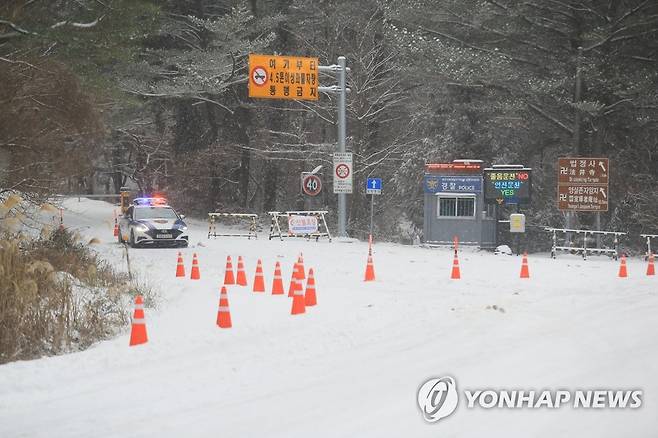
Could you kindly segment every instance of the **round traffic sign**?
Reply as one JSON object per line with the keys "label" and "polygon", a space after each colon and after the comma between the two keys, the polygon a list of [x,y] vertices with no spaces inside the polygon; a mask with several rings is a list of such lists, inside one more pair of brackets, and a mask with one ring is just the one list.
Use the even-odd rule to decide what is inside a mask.
{"label": "round traffic sign", "polygon": [[343,179],[347,178],[350,174],[350,170],[348,165],[341,163],[336,166],[336,168],[335,172],[337,177]]}
{"label": "round traffic sign", "polygon": [[321,191],[322,187],[322,183],[320,178],[316,175],[311,174],[309,175],[305,175],[302,181],[302,189],[304,193],[310,196],[317,196]]}
{"label": "round traffic sign", "polygon": [[266,84],[268,76],[266,71],[264,67],[257,66],[252,69],[251,74],[251,78],[253,83],[257,86],[262,86]]}

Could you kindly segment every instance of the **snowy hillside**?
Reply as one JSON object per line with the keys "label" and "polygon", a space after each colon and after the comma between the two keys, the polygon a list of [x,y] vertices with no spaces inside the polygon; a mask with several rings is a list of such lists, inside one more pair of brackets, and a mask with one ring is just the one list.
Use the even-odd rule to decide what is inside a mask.
{"label": "snowy hillside", "polygon": [[[519,280],[520,258],[464,249],[460,254],[462,280],[449,280],[453,252],[446,249],[429,249],[389,244],[374,244],[375,282],[363,283],[368,244],[269,240],[262,234],[258,240],[231,238],[207,239],[205,223],[192,221],[190,233],[192,247],[183,251],[188,276],[194,251],[199,257],[201,280],[175,279],[177,249],[131,249],[131,261],[141,279],[160,292],[157,309],[145,309],[149,343],[129,348],[129,331],[80,353],[0,365],[0,437],[208,437],[215,436],[322,437],[355,436],[497,437],[620,436],[648,437],[658,435],[658,279],[645,276],[645,261],[638,259],[629,260],[629,279],[617,278],[618,263],[606,257],[581,258],[562,254],[554,261],[544,254],[530,256],[531,279]],[[466,409],[463,400],[453,415],[435,424],[425,423],[416,403],[417,389],[431,376],[453,375],[459,388],[598,389],[643,389],[643,406],[638,410],[584,409]],[[104,202],[72,199],[66,202],[65,224],[101,241],[96,250],[123,268],[123,250],[112,237],[112,206]],[[275,261],[281,262],[286,292],[293,262],[301,251],[306,267],[315,269],[318,305],[302,315],[290,316],[291,299],[269,294]],[[244,256],[250,287],[258,257],[262,259],[268,293],[256,294],[248,287],[228,287],[233,328],[221,330],[215,324],[226,255]]]}

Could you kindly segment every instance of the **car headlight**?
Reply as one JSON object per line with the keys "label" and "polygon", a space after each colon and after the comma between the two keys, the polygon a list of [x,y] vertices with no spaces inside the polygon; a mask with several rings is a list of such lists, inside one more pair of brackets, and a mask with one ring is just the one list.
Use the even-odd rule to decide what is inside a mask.
{"label": "car headlight", "polygon": [[148,227],[146,225],[142,224],[137,224],[135,228],[139,231],[144,231],[142,232],[148,231]]}
{"label": "car headlight", "polygon": [[180,226],[180,230],[185,231],[189,228],[188,227],[184,225],[182,226]]}

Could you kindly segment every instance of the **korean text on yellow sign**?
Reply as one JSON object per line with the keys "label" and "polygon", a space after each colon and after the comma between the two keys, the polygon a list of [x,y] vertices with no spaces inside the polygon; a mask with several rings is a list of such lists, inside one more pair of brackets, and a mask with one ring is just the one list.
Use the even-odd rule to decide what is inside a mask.
{"label": "korean text on yellow sign", "polygon": [[305,100],[317,100],[319,80],[318,73],[318,58],[266,55],[260,55],[250,54],[249,59],[249,97],[280,99]]}

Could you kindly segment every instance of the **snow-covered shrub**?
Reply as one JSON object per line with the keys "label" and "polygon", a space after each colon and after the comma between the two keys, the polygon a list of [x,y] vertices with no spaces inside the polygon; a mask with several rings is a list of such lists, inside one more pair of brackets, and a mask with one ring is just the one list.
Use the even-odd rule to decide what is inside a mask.
{"label": "snow-covered shrub", "polygon": [[48,236],[32,239],[23,236],[6,234],[0,238],[0,363],[86,348],[94,342],[114,334],[117,329],[126,325],[129,320],[130,295],[134,293],[126,275],[114,271],[111,266],[97,256],[85,245],[78,243],[73,234],[65,229],[58,229]]}

